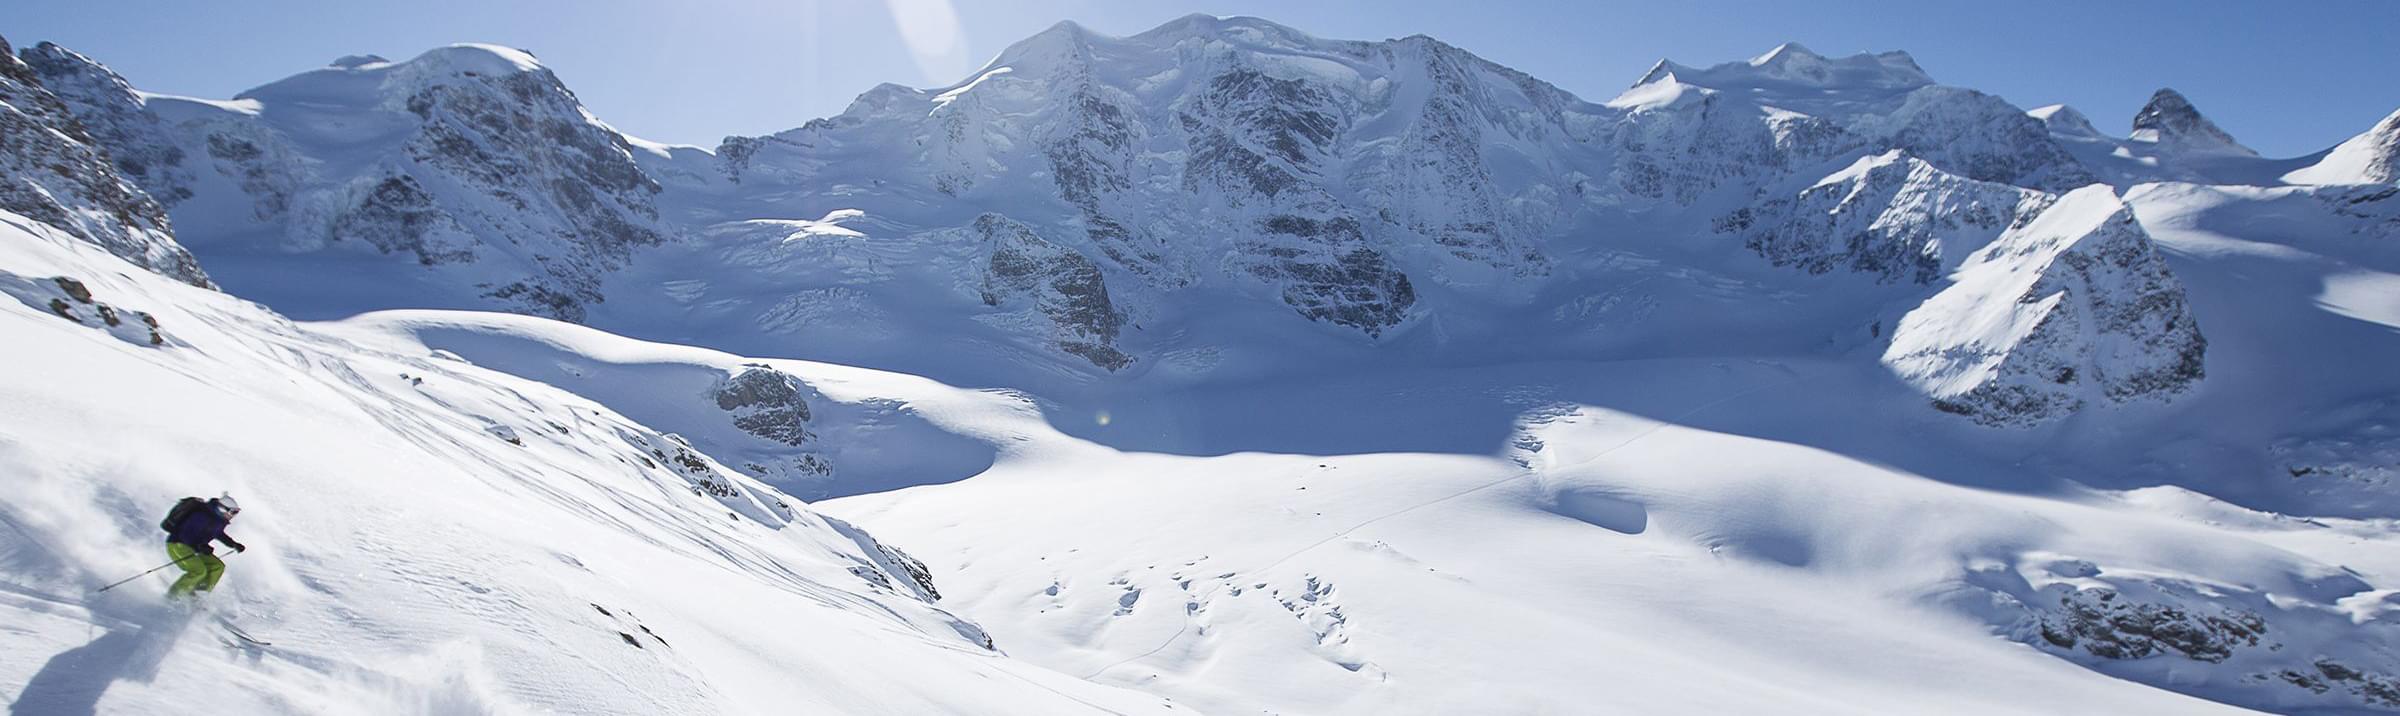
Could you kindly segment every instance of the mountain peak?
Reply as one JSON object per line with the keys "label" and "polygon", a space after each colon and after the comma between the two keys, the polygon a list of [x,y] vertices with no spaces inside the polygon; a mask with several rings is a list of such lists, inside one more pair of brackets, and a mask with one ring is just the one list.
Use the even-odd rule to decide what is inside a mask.
{"label": "mountain peak", "polygon": [[2063,104],[2054,104],[2029,110],[2028,115],[2042,122],[2052,134],[2080,137],[2099,137],[2103,136],[2091,122],[2087,116],[2070,106]]}
{"label": "mountain peak", "polygon": [[450,81],[455,78],[502,77],[524,73],[545,73],[549,71],[529,52],[504,46],[475,43],[464,43],[435,48],[403,62],[391,62],[375,55],[352,55],[338,58],[325,67],[289,77],[239,93],[235,99],[299,98],[305,101],[356,101],[392,90],[383,85],[387,78],[405,78],[406,86],[426,86]]}
{"label": "mountain peak", "polygon": [[1853,88],[1903,90],[1932,85],[1933,81],[1906,52],[1860,53],[1845,57],[1827,58],[1796,42],[1787,42],[1749,60],[1725,63],[1701,69],[1662,59],[1633,84],[1638,86],[1668,78],[1713,89],[1738,88],[1786,88],[1831,89]]}
{"label": "mountain peak", "polygon": [[1294,28],[1261,18],[1249,16],[1215,16],[1202,13],[1194,13],[1173,20],[1125,39],[1134,41],[1170,43],[1195,37],[1226,38],[1240,38],[1250,42],[1290,46],[1304,46],[1323,42],[1319,38]]}
{"label": "mountain peak", "polygon": [[2153,94],[2150,101],[2134,116],[2131,139],[2165,145],[2174,145],[2188,150],[2256,156],[2256,152],[2242,145],[2208,119],[2184,96],[2171,88],[2162,88]]}
{"label": "mountain peak", "polygon": [[1750,60],[1749,64],[1755,67],[1823,62],[1826,58],[1814,52],[1797,42],[1786,42]]}

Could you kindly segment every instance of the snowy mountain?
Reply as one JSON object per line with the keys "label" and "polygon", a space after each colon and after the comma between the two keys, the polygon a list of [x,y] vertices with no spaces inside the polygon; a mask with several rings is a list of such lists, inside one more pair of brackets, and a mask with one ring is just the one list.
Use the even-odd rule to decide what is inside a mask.
{"label": "snowy mountain", "polygon": [[[213,286],[194,258],[175,241],[168,217],[162,207],[117,170],[142,167],[139,159],[111,159],[116,146],[124,146],[128,157],[138,156],[145,144],[120,145],[112,134],[94,135],[68,105],[46,87],[34,68],[7,51],[8,44],[0,42],[0,90],[0,209],[53,226],[140,266],[203,287]],[[38,58],[47,51],[36,47],[27,54]]]}
{"label": "snowy mountain", "polygon": [[75,89],[66,96],[88,125],[101,126],[148,161],[136,176],[154,194],[175,199],[184,237],[210,253],[253,255],[266,263],[291,254],[315,254],[336,265],[360,254],[378,254],[413,265],[440,288],[416,287],[416,293],[495,304],[537,314],[579,320],[598,301],[601,276],[624,266],[634,248],[664,242],[653,199],[660,187],[634,165],[626,139],[589,115],[553,74],[520,50],[463,44],[434,50],[401,64],[363,56],[256,88],[225,102],[134,94],[107,68],[73,53],[46,45],[27,52],[46,83]]}
{"label": "snowy mountain", "polygon": [[2134,116],[2130,140],[2159,146],[2161,151],[2201,154],[2226,154],[2255,157],[2257,153],[2241,144],[2205,117],[2184,96],[2170,88],[2162,88],[2156,92],[2145,106]]}
{"label": "snowy mountain", "polygon": [[2050,419],[2083,410],[2088,395],[2114,401],[2174,396],[2201,380],[2206,343],[2186,306],[2184,292],[2130,211],[2107,187],[2090,187],[2067,194],[2036,218],[2001,235],[1958,270],[1958,280],[1900,319],[1884,359],[1899,377],[1934,396],[1935,407],[1991,424]]}
{"label": "snowy mountain", "polygon": [[[2330,151],[2299,158],[2259,158],[2177,93],[2161,90],[2120,138],[2064,105],[2027,110],[1934,77],[1901,51],[1831,57],[1792,45],[1705,68],[1662,60],[1619,95],[1595,103],[1431,38],[1331,41],[1256,18],[1190,17],[1122,38],[1061,22],[946,88],[873,87],[840,115],[710,148],[657,145],[612,130],[528,52],[483,44],[443,47],[400,62],[358,55],[219,101],[145,93],[94,60],[45,43],[0,67],[0,188],[0,342],[6,342],[0,464],[24,483],[0,507],[1,691],[34,711],[169,710],[209,682],[208,704],[232,711],[1121,713],[1798,712],[2400,711],[2400,490],[2400,372],[2400,190],[2390,186],[2392,119]],[[219,610],[278,643],[249,645],[157,605],[153,583],[94,596],[89,589],[151,565],[160,500],[221,488],[250,504]]]}
{"label": "snowy mountain", "polygon": [[[512,49],[460,45],[396,64],[362,57],[249,91],[230,104],[164,98],[84,103],[83,112],[135,139],[161,124],[184,156],[216,160],[179,208],[188,241],[271,304],[327,316],[386,306],[507,307],[638,335],[900,368],[974,384],[1089,383],[1113,374],[1207,380],[1233,363],[1306,361],[1285,334],[1366,349],[1397,343],[1436,357],[1465,345],[1508,346],[1518,360],[1586,354],[1590,336],[1625,331],[1627,316],[1594,316],[1592,300],[1625,288],[1623,270],[1664,253],[1700,272],[1757,274],[1756,258],[1821,274],[1838,265],[1909,282],[1852,305],[1854,323],[1873,323],[1888,304],[1917,301],[1982,238],[1929,262],[1923,235],[1888,227],[1951,223],[1950,204],[1970,205],[1981,228],[2030,216],[1950,190],[2024,192],[2027,211],[2092,178],[2037,120],[1991,95],[1937,84],[1902,52],[1827,59],[1796,45],[1705,70],[1663,61],[1622,96],[1598,105],[1426,37],[1364,43],[1322,40],[1258,19],[1193,16],[1132,37],[1105,37],[1067,22],[1010,47],[968,81],[944,89],[874,88],[844,114],[769,137],[732,138],[712,152],[625,139],[582,111],[552,73]],[[1868,158],[1889,156],[1920,167],[1908,192],[1931,197],[1893,205],[1870,243],[1837,251],[1791,247],[1759,232],[1808,233],[1804,193]],[[1629,242],[1598,251],[1589,236],[1701,234],[1745,213],[1799,212],[1747,234],[1751,257],[1726,241],[1695,256],[1690,241]],[[58,85],[105,85],[105,68],[55,52]],[[1752,276],[1726,301],[1771,304],[1791,280]],[[929,342],[991,359],[964,373],[922,350]],[[1696,332],[1731,328],[1705,312],[1677,316]],[[282,280],[296,269],[343,279],[320,285]],[[1773,336],[1786,345],[1827,339],[1807,328]],[[1255,328],[1210,319],[1237,304]]]}

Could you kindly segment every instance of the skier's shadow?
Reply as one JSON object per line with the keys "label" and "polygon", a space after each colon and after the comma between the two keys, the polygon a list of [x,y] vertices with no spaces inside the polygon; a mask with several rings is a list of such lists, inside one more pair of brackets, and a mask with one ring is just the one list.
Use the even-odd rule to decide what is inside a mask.
{"label": "skier's shadow", "polygon": [[81,646],[53,655],[29,681],[10,705],[11,716],[93,714],[102,695],[119,679],[145,683],[152,679],[187,622],[178,620],[142,628],[117,628]]}

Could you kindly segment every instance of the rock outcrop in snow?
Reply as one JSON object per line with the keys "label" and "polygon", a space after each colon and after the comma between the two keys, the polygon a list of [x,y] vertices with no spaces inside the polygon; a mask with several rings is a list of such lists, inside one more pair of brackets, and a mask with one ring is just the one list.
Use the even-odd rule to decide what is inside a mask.
{"label": "rock outcrop in snow", "polygon": [[1047,241],[1025,225],[995,214],[978,218],[972,228],[985,253],[979,292],[985,305],[1006,308],[1028,302],[1048,323],[1054,349],[1089,360],[1094,366],[1113,371],[1124,367],[1134,360],[1113,345],[1126,319],[1113,303],[1101,270],[1091,259]]}
{"label": "rock outcrop in snow", "polygon": [[[62,99],[47,89],[37,70],[11,52],[5,40],[0,40],[0,208],[56,227],[142,267],[201,287],[213,286],[192,255],[176,242],[164,207],[118,172],[121,162],[112,160],[114,133],[93,134]],[[139,144],[125,147],[138,167],[149,150]],[[47,44],[27,53],[38,59],[49,56]]]}
{"label": "rock outcrop in snow", "polygon": [[2400,182],[2400,110],[2396,110],[2369,130],[2339,144],[2317,163],[2284,175],[2286,181],[2303,184],[2389,184]]}
{"label": "rock outcrop in snow", "polygon": [[768,366],[752,364],[722,380],[710,395],[717,407],[730,415],[736,429],[774,445],[773,451],[749,451],[744,460],[732,464],[747,473],[778,486],[807,484],[810,480],[821,480],[833,474],[834,467],[816,448],[817,435],[809,429],[813,418],[809,401],[819,398],[815,390],[794,376]]}
{"label": "rock outcrop in snow", "polygon": [[1787,198],[1768,199],[1717,219],[1717,230],[1742,235],[1747,246],[1778,266],[1793,266],[1819,275],[1838,268],[1877,276],[1879,280],[1930,284],[2007,229],[2037,215],[2055,199],[2051,195],[2021,188],[1961,178],[1896,150],[1860,160]]}
{"label": "rock outcrop in snow", "polygon": [[122,77],[92,59],[47,41],[21,51],[20,58],[41,78],[41,82],[69,108],[100,147],[106,148],[119,172],[168,208],[191,196],[194,179],[186,165],[186,155],[159,118],[145,110],[147,100]]}
{"label": "rock outcrop in snow", "polygon": [[2109,188],[2094,186],[2069,193],[2035,219],[2000,236],[1957,271],[1956,281],[1901,318],[1882,360],[1905,381],[1927,394],[1935,407],[1990,425],[2026,425],[2062,417],[2097,399],[2113,403],[2173,396],[2202,378],[2206,343],[2191,315],[2183,291],[2132,214]]}
{"label": "rock outcrop in snow", "polygon": [[2374,620],[2360,623],[2325,595],[2341,596],[2371,590],[2356,574],[2315,565],[2331,572],[2273,587],[2213,582],[2202,578],[2134,569],[2119,570],[2088,560],[2036,554],[2039,558],[2011,570],[1994,564],[1971,570],[1965,581],[1993,592],[1996,627],[2011,638],[2090,665],[2113,662],[2151,666],[2182,662],[2168,668],[2244,691],[2249,703],[2287,708],[2400,709],[2400,661],[2373,645],[2390,634],[2390,625]]}

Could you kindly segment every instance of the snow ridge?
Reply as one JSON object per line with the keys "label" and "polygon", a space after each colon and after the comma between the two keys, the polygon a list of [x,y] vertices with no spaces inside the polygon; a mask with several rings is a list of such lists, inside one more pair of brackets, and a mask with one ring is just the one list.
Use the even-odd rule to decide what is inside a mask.
{"label": "snow ridge", "polygon": [[2400,110],[2396,110],[2369,130],[2337,145],[2319,162],[2285,175],[2284,180],[2302,184],[2385,184],[2400,183]]}

